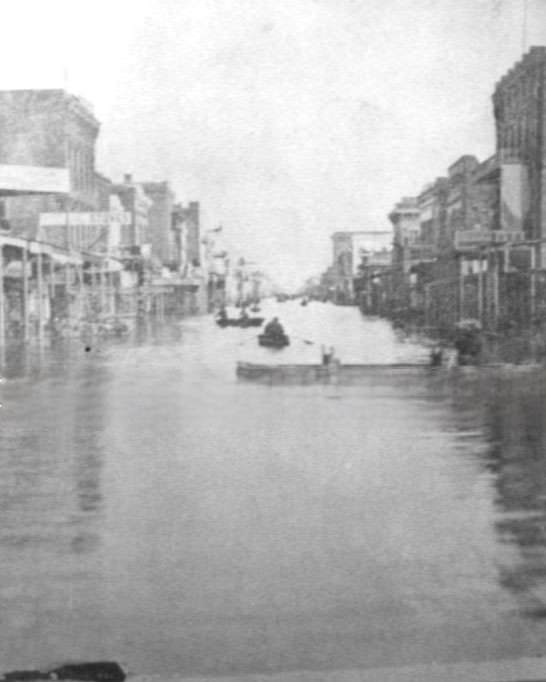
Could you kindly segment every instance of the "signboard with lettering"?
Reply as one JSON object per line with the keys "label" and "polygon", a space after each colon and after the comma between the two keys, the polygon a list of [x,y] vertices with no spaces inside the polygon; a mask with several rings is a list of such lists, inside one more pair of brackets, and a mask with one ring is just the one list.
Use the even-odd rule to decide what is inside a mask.
{"label": "signboard with lettering", "polygon": [[131,213],[122,211],[118,212],[49,212],[40,214],[40,226],[44,227],[55,226],[86,226],[103,227],[112,224],[127,225],[131,225]]}
{"label": "signboard with lettering", "polygon": [[484,246],[493,246],[508,243],[512,244],[524,241],[525,237],[523,231],[487,230],[463,230],[455,232],[455,248],[459,250],[474,249]]}
{"label": "signboard with lettering", "polygon": [[33,194],[49,194],[66,193],[70,192],[69,174],[68,169],[64,168],[33,166],[8,165],[0,164],[0,195]]}

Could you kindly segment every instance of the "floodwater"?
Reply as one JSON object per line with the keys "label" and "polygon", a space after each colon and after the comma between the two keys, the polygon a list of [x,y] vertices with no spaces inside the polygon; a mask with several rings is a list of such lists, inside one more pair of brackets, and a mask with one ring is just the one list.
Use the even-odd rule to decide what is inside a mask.
{"label": "floodwater", "polygon": [[40,667],[76,659],[117,658],[137,672],[188,675],[413,665],[434,662],[479,661],[541,654],[546,640],[546,383],[544,374],[522,370],[374,375],[349,384],[272,386],[236,381],[236,359],[317,361],[320,343],[333,344],[344,361],[390,362],[424,358],[426,349],[397,337],[385,321],[361,318],[357,310],[312,302],[306,309],[289,302],[275,308],[293,336],[292,346],[281,354],[256,347],[256,330],[218,329],[209,316],[142,331],[132,340],[99,342],[87,353],[79,342],[28,354],[13,349],[6,357],[0,393],[0,663],[3,670],[24,666]]}

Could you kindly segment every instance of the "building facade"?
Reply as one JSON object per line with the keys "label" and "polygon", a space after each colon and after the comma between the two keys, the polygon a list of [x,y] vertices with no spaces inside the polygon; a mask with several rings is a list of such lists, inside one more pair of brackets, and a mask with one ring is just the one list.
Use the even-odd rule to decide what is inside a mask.
{"label": "building facade", "polygon": [[0,91],[0,163],[22,165],[68,168],[70,180],[70,191],[67,196],[17,197],[6,200],[5,216],[15,234],[34,236],[38,227],[38,215],[45,211],[87,211],[100,209],[97,194],[97,179],[95,171],[95,147],[100,125],[89,104],[77,97],[59,89],[49,90],[20,90]]}

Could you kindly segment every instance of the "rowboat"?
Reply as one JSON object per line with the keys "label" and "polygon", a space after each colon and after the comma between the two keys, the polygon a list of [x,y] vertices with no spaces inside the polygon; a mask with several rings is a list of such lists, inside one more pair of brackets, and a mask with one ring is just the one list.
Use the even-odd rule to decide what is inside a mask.
{"label": "rowboat", "polygon": [[266,334],[262,334],[258,336],[258,341],[259,345],[265,347],[281,349],[290,344],[289,336],[284,335],[278,335],[274,336]]}
{"label": "rowboat", "polygon": [[236,368],[236,373],[239,378],[257,380],[266,379],[270,381],[292,381],[303,382],[327,380],[333,378],[347,379],[374,376],[386,376],[390,374],[427,374],[434,375],[439,373],[452,372],[464,374],[489,370],[504,372],[536,371],[544,366],[533,363],[529,363],[517,365],[502,363],[485,363],[481,365],[469,366],[450,366],[446,365],[434,366],[425,362],[344,364],[337,361],[327,365],[319,364],[272,364],[244,362],[238,361]]}
{"label": "rowboat", "polygon": [[264,317],[251,317],[247,318],[217,318],[216,321],[217,325],[223,328],[229,326],[233,326],[245,328],[250,327],[260,327],[264,321]]}
{"label": "rowboat", "polygon": [[240,327],[260,327],[263,323],[265,318],[261,317],[250,317],[241,321]]}
{"label": "rowboat", "polygon": [[319,380],[337,376],[357,376],[389,371],[398,372],[407,371],[411,372],[429,370],[433,370],[429,364],[421,363],[362,364],[343,364],[336,362],[329,364],[272,364],[243,362],[237,362],[236,372],[238,377],[252,379],[268,378],[280,380],[285,379],[312,380]]}

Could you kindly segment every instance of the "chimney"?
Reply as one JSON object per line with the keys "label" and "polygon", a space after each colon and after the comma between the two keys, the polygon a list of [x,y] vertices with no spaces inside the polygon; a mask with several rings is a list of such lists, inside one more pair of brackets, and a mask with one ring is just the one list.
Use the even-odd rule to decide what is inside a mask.
{"label": "chimney", "polygon": [[197,220],[199,219],[199,202],[194,201],[190,201],[188,205],[188,208],[191,215]]}
{"label": "chimney", "polygon": [[124,174],[124,184],[132,184],[132,174],[128,173]]}

